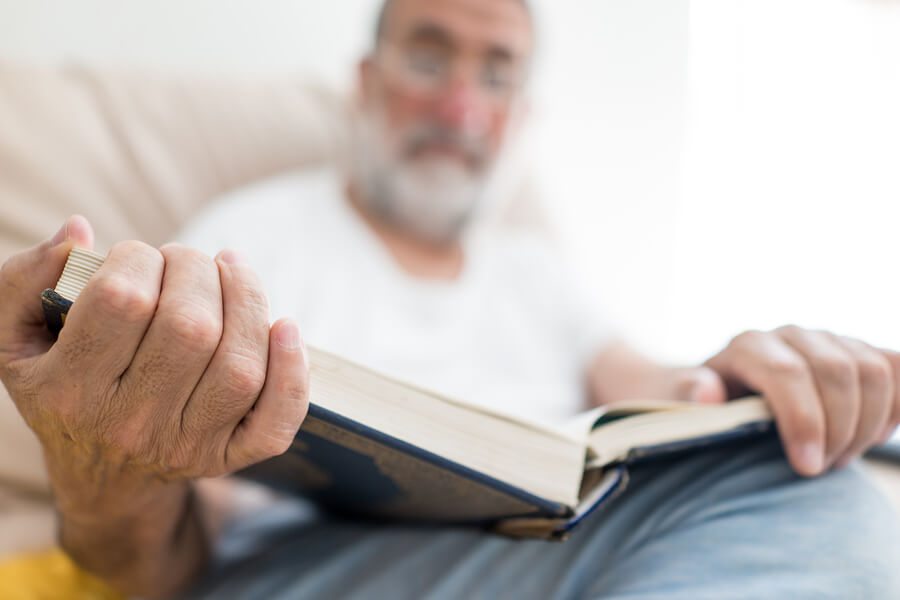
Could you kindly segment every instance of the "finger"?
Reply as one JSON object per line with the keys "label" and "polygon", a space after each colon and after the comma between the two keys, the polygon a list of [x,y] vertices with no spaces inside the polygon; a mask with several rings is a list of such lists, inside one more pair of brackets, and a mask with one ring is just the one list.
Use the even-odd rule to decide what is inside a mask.
{"label": "finger", "polygon": [[892,408],[889,420],[888,425],[882,433],[879,441],[883,443],[889,439],[900,424],[900,353],[894,351],[882,349],[881,352],[888,360],[891,366],[894,383],[894,393],[892,401]]}
{"label": "finger", "polygon": [[156,249],[137,241],[127,241],[115,245],[100,268],[91,278],[68,313],[66,324],[47,356],[54,368],[66,368],[80,380],[87,378],[113,384],[128,366],[144,335],[155,311],[163,270],[163,258]]}
{"label": "finger", "polygon": [[674,392],[670,395],[680,401],[702,404],[721,404],[727,401],[727,391],[720,375],[711,368],[704,366],[680,369],[674,374]]}
{"label": "finger", "polygon": [[[212,259],[198,251],[171,243],[159,249],[166,262],[157,309],[145,336],[121,380],[122,397],[158,399],[164,401],[163,405],[149,403],[142,408],[148,413],[159,410],[180,421],[183,408],[214,354],[222,333],[222,302],[218,268]],[[162,427],[169,427],[172,421],[166,417],[153,421]]]}
{"label": "finger", "polygon": [[772,411],[789,460],[795,471],[802,475],[811,476],[819,474],[824,469],[825,415],[809,368],[804,358],[775,334],[755,331],[749,331],[735,337],[724,351],[705,363],[729,380],[736,380],[752,389],[757,390],[765,397]]}
{"label": "finger", "polygon": [[777,334],[803,357],[811,369],[824,411],[826,432],[825,437],[825,463],[829,467],[846,452],[855,438],[861,409],[862,398],[855,356],[831,333],[805,330],[794,326],[778,328]]}
{"label": "finger", "polygon": [[209,365],[185,408],[182,426],[185,432],[203,432],[224,428],[220,450],[223,451],[234,429],[257,399],[265,383],[269,344],[269,327],[268,306],[260,281],[251,268],[241,262],[235,253],[226,250],[216,257],[221,282],[224,318],[222,339]]}
{"label": "finger", "polygon": [[259,399],[236,428],[226,450],[225,463],[227,470],[233,471],[268,458],[284,453],[290,446],[307,412],[308,406],[308,366],[306,353],[296,324],[289,320],[279,320],[271,328],[269,351],[269,363],[266,382]]}
{"label": "finger", "polygon": [[841,336],[837,338],[855,357],[858,367],[860,386],[862,393],[861,410],[853,441],[835,464],[839,467],[844,466],[878,441],[888,424],[888,420],[893,410],[894,380],[891,365],[885,356],[867,344],[855,339]]}
{"label": "finger", "polygon": [[0,269],[0,296],[3,300],[3,309],[0,313],[0,353],[18,357],[33,356],[46,351],[52,342],[47,333],[40,298],[41,291],[54,287],[61,274],[70,250],[75,246],[93,248],[93,233],[90,225],[84,217],[75,215],[68,218],[52,238],[34,247],[10,257]]}

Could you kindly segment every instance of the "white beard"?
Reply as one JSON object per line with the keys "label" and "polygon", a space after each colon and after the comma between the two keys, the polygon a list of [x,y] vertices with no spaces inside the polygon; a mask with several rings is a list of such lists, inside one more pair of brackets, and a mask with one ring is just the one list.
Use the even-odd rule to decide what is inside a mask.
{"label": "white beard", "polygon": [[476,215],[483,202],[487,186],[487,176],[474,173],[457,160],[441,157],[428,157],[412,161],[401,158],[398,151],[387,143],[384,127],[373,118],[363,118],[359,128],[357,140],[352,149],[351,164],[353,179],[358,188],[358,200],[377,217],[431,242],[444,243],[457,239]]}

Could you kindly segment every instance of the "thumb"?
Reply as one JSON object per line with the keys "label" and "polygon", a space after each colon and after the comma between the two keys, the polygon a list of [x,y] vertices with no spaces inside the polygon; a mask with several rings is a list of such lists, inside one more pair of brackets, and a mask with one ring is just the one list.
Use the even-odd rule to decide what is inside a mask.
{"label": "thumb", "polygon": [[675,376],[675,396],[678,400],[688,402],[700,404],[721,404],[727,401],[727,392],[725,384],[717,372],[705,366],[679,369]]}
{"label": "thumb", "polygon": [[76,214],[68,219],[51,239],[13,256],[7,260],[0,272],[0,297],[2,301],[0,308],[0,354],[12,353],[21,356],[23,348],[39,340],[46,344],[47,337],[44,328],[44,319],[41,305],[40,294],[44,289],[55,286],[65,264],[70,250],[76,246],[90,249],[93,245],[93,232],[88,220]]}

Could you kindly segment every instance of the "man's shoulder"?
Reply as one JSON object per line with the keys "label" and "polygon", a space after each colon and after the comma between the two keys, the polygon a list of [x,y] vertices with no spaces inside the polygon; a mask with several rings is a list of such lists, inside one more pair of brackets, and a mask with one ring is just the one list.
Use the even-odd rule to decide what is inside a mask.
{"label": "man's shoulder", "polygon": [[300,217],[313,212],[324,202],[331,202],[338,189],[338,175],[333,169],[319,168],[284,173],[267,179],[258,181],[229,192],[211,201],[207,209],[200,217],[210,219],[216,218],[237,220],[242,223],[262,220],[269,224],[273,222],[273,217]]}

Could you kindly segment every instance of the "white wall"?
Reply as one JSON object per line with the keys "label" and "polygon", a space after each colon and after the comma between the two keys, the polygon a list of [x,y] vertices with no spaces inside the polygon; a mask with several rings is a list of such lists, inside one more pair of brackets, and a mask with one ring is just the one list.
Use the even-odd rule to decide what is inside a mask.
{"label": "white wall", "polygon": [[308,72],[336,82],[344,82],[367,39],[376,6],[375,0],[340,0],[334,3],[309,0],[143,0],[0,0],[0,55],[52,63],[71,60],[114,65],[140,65],[168,69],[241,72],[253,74],[280,73],[291,71]]}
{"label": "white wall", "polygon": [[679,198],[679,167],[683,136],[689,24],[688,0],[597,0],[546,3],[540,13],[543,25],[535,117],[538,163],[545,186],[545,199],[560,230],[569,254],[598,302],[645,351],[659,351],[667,325],[668,277]]}
{"label": "white wall", "polygon": [[[674,360],[694,360],[711,352],[742,328],[772,326],[789,321],[832,328],[900,348],[900,320],[893,315],[900,298],[893,272],[900,187],[898,169],[900,53],[897,0],[544,0],[535,2],[541,27],[539,67],[535,90],[533,150],[547,199],[565,246],[594,293],[641,348]],[[269,0],[264,3],[241,0],[0,0],[0,56],[48,62],[85,60],[96,63],[255,73],[303,72],[341,84],[349,82],[357,57],[369,38],[377,0]]]}
{"label": "white wall", "polygon": [[770,328],[786,322],[830,330],[900,349],[900,279],[897,275],[900,245],[900,2],[885,0],[693,0],[691,16],[691,59],[683,201],[679,219],[670,309],[673,316],[663,342],[668,352],[699,357],[710,347],[725,342],[723,333],[746,327]]}

